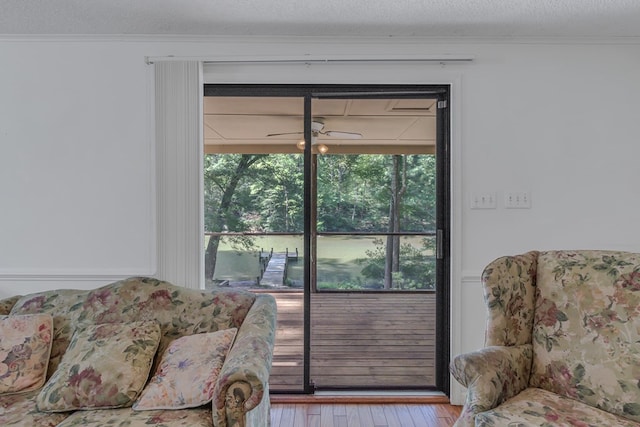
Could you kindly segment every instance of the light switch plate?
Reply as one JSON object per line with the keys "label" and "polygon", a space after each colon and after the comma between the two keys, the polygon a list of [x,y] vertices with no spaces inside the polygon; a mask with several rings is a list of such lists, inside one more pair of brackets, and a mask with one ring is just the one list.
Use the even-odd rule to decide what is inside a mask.
{"label": "light switch plate", "polygon": [[530,193],[525,191],[519,192],[506,192],[504,196],[504,207],[508,209],[531,209],[531,198]]}
{"label": "light switch plate", "polygon": [[471,209],[497,209],[497,196],[495,192],[486,192],[484,193],[473,193],[471,196],[471,201],[470,203]]}

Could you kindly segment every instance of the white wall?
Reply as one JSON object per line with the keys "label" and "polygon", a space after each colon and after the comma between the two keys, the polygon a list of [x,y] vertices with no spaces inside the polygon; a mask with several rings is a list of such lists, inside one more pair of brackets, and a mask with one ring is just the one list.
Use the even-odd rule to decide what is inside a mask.
{"label": "white wall", "polygon": [[140,56],[140,48],[122,44],[70,42],[0,41],[0,197],[2,201],[0,214],[0,296],[63,284],[66,277],[75,286],[95,286],[93,282],[123,275],[152,273],[155,269],[153,191],[153,147],[148,110],[148,70]]}
{"label": "white wall", "polygon": [[[481,347],[485,312],[478,278],[484,265],[496,257],[536,249],[569,248],[601,248],[640,251],[640,193],[636,184],[640,181],[640,77],[640,41],[588,43],[543,41],[510,43],[395,39],[334,40],[330,39],[98,39],[26,39],[0,38],[0,220],[0,297],[20,292],[63,287],[93,286],[129,274],[153,274],[155,270],[154,192],[151,95],[152,77],[144,56],[286,55],[439,54],[472,54],[476,58],[472,63],[459,65],[381,64],[357,68],[348,65],[291,67],[288,74],[274,66],[223,65],[207,73],[207,80],[277,82],[283,79],[322,83],[451,83],[453,90],[452,148],[454,160],[453,353]],[[526,210],[504,209],[501,198],[505,191],[529,191],[533,208]],[[496,210],[471,210],[469,200],[473,192],[496,192],[500,199]]]}

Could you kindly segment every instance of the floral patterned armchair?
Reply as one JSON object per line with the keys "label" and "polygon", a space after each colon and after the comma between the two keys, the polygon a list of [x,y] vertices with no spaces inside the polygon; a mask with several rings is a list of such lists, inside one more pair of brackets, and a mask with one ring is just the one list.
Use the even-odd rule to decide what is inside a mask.
{"label": "floral patterned armchair", "polygon": [[582,250],[536,252],[499,258],[486,267],[482,276],[487,314],[485,348],[455,357],[450,366],[451,373],[468,390],[465,404],[456,426],[640,426],[640,254],[615,251]]}

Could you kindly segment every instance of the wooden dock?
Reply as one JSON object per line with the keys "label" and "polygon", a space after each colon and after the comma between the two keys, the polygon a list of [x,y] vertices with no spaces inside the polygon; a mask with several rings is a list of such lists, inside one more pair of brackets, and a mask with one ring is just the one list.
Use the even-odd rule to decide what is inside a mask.
{"label": "wooden dock", "polygon": [[[396,388],[415,388],[435,386],[435,293],[387,293],[314,293],[311,298],[311,380],[319,388],[353,388],[357,389]],[[303,383],[303,292],[276,291],[271,293],[277,299],[278,310],[276,340],[270,386],[273,391],[291,391],[302,390]]]}
{"label": "wooden dock", "polygon": [[270,252],[261,251],[260,258],[261,265],[264,265],[259,283],[262,286],[274,287],[275,288],[286,286],[287,270],[287,266],[290,259],[298,259],[298,251],[289,252],[288,248],[285,252],[273,252],[272,248]]}

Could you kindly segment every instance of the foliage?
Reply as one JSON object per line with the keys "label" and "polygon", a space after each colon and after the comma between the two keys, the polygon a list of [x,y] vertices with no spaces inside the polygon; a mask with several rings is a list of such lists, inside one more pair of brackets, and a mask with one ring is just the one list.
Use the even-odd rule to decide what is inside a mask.
{"label": "foliage", "polygon": [[[219,211],[222,197],[242,155],[234,154],[206,155],[204,167],[205,231],[214,232],[226,231],[243,232],[303,232],[303,160],[301,155],[276,154],[260,156],[245,173],[233,195],[231,208],[223,212]],[[390,155],[327,155],[318,158],[318,231],[331,231],[386,232],[388,221],[389,209]],[[435,227],[435,157],[428,155],[408,155],[407,160],[407,175],[408,187],[402,208],[402,231],[433,231]]]}
{"label": "foliage", "polygon": [[[393,289],[411,290],[422,289],[435,289],[435,258],[433,255],[435,248],[435,240],[432,238],[422,238],[422,247],[418,248],[409,243],[403,243],[400,247],[400,268],[398,272],[392,273],[393,279]],[[385,243],[382,239],[374,240],[375,249],[366,251],[367,258],[356,259],[357,263],[363,266],[361,272],[363,276],[377,283],[382,283],[384,277],[386,256]]]}
{"label": "foliage", "polygon": [[[399,211],[400,232],[431,232],[435,230],[435,183],[435,155],[403,155],[402,171],[393,170],[392,155],[325,155],[317,157],[317,227],[319,232],[370,233],[383,233],[388,232],[393,213],[390,209],[392,174],[402,173],[404,186]],[[205,232],[223,232],[252,233],[259,232],[302,233],[304,229],[304,208],[303,199],[304,167],[302,154],[275,154],[269,155],[241,154],[205,155],[204,172]],[[427,255],[432,253],[433,239],[426,239],[423,248],[416,248],[408,244],[402,244],[399,251],[400,267],[393,274],[393,286],[402,289],[425,289],[434,285],[424,281],[434,276],[434,260]],[[360,260],[363,278],[379,280],[381,271],[384,278],[386,252],[381,240],[374,250],[367,252],[367,259]],[[242,235],[225,237],[235,250],[255,250],[251,236]],[[219,239],[211,239],[205,259],[214,265]],[[348,289],[361,288],[363,283],[333,283],[334,288]],[[207,278],[213,277],[213,268],[209,266]]]}
{"label": "foliage", "polygon": [[[386,232],[389,221],[389,205],[391,174],[391,155],[328,155],[318,158],[318,231],[333,231]],[[402,206],[401,222],[403,231],[433,231],[435,227],[435,156],[427,155],[408,155],[406,172],[408,187]]]}
{"label": "foliage", "polygon": [[363,288],[361,284],[352,282],[339,282],[335,283],[329,282],[324,282],[319,284],[318,285],[318,289],[323,290],[362,290]]}
{"label": "foliage", "polygon": [[303,228],[303,180],[302,157],[298,155],[253,155],[255,160],[245,171],[233,193],[229,209],[221,209],[221,204],[225,189],[229,187],[230,182],[243,155],[233,154],[205,155],[204,168],[205,232],[301,232]]}

